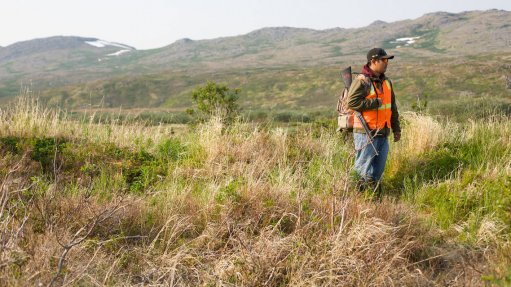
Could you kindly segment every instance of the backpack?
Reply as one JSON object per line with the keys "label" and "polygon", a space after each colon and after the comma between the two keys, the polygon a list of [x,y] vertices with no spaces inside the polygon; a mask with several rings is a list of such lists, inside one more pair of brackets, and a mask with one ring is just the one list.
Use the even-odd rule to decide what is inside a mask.
{"label": "backpack", "polygon": [[338,125],[337,132],[353,132],[354,116],[353,110],[349,109],[347,101],[348,97],[349,89],[352,81],[352,77],[351,66],[350,66],[340,72],[343,79],[345,86],[341,92],[338,98],[337,106],[338,120]]}
{"label": "backpack", "polygon": [[339,98],[337,101],[337,131],[342,133],[353,132],[353,123],[356,116],[362,122],[367,133],[368,131],[367,125],[363,119],[361,114],[352,110],[353,109],[348,108],[348,95],[353,78],[352,74],[357,74],[357,79],[358,79],[364,82],[366,89],[371,85],[368,78],[362,74],[358,73],[351,73],[351,65],[345,69],[341,71],[342,80],[344,81],[344,88],[339,96]]}

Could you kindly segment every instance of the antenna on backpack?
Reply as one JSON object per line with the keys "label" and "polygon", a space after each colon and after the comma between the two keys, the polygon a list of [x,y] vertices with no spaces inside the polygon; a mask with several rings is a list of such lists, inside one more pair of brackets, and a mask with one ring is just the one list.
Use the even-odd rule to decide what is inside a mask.
{"label": "antenna on backpack", "polygon": [[350,85],[351,87],[352,79],[352,73],[351,66],[349,66],[343,70],[341,70],[341,76],[343,79],[345,86],[345,87],[349,89]]}
{"label": "antenna on backpack", "polygon": [[357,75],[361,73],[356,72],[352,72],[351,66],[348,66],[348,67],[340,71],[341,77],[342,77],[346,88],[347,88],[348,90],[351,85],[353,77],[352,75]]}

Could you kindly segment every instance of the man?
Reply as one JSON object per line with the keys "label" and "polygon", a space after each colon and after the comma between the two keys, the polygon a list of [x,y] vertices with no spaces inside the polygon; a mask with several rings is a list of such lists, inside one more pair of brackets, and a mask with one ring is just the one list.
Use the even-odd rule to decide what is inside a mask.
{"label": "man", "polygon": [[387,54],[383,48],[373,48],[367,54],[367,64],[363,67],[361,75],[357,76],[353,81],[349,90],[348,99],[348,107],[356,112],[360,112],[370,131],[369,136],[365,131],[363,124],[356,116],[354,120],[354,140],[356,152],[355,169],[360,178],[361,184],[361,190],[369,186],[373,188],[380,186],[379,183],[383,173],[389,149],[389,146],[387,138],[390,134],[390,130],[392,129],[394,141],[399,141],[401,137],[399,118],[394,92],[391,81],[385,75],[389,60],[395,57]]}

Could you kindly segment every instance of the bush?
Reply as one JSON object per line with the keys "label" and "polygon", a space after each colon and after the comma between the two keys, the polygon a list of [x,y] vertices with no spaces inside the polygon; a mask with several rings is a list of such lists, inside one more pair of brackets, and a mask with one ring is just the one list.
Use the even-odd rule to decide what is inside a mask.
{"label": "bush", "polygon": [[32,146],[33,150],[31,156],[32,159],[41,163],[43,169],[47,171],[52,169],[56,160],[57,162],[62,151],[65,146],[65,139],[45,138],[37,138],[32,141]]}
{"label": "bush", "polygon": [[208,80],[205,85],[197,88],[192,92],[192,97],[193,101],[197,106],[198,111],[207,118],[211,117],[213,115],[221,115],[227,122],[231,122],[238,113],[239,108],[237,103],[239,91],[239,89],[232,90],[223,84],[218,84]]}

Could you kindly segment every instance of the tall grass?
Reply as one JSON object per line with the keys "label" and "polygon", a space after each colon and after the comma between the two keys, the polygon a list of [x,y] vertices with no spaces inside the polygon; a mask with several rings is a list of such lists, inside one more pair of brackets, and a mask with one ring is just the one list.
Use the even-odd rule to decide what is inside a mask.
{"label": "tall grass", "polygon": [[[357,192],[349,177],[353,159],[353,146],[322,125],[297,126],[292,129],[237,122],[227,128],[219,117],[179,134],[172,134],[167,126],[148,127],[138,123],[107,123],[70,120],[63,112],[44,108],[34,100],[21,98],[17,104],[3,110],[0,119],[0,168],[2,211],[0,218],[0,285],[45,285],[50,283],[67,285],[260,286],[459,286],[482,285],[485,279],[494,283],[505,282],[509,264],[509,214],[510,136],[509,121],[504,118],[463,126],[449,123],[442,124],[427,116],[406,115],[402,141],[394,144],[384,179],[385,195],[380,199]],[[78,238],[84,238],[79,244],[69,247]]]}
{"label": "tall grass", "polygon": [[146,145],[147,146],[158,145],[164,140],[171,136],[174,131],[171,125],[146,126],[143,122],[137,122],[128,124],[115,119],[111,119],[105,120],[106,123],[96,119],[94,114],[84,115],[80,120],[72,120],[68,118],[65,111],[45,107],[39,103],[38,99],[30,96],[20,96],[15,103],[2,110],[0,117],[0,127],[2,136],[39,137],[47,137],[77,139],[85,139],[88,141],[98,143],[114,143],[119,146],[134,148]]}

